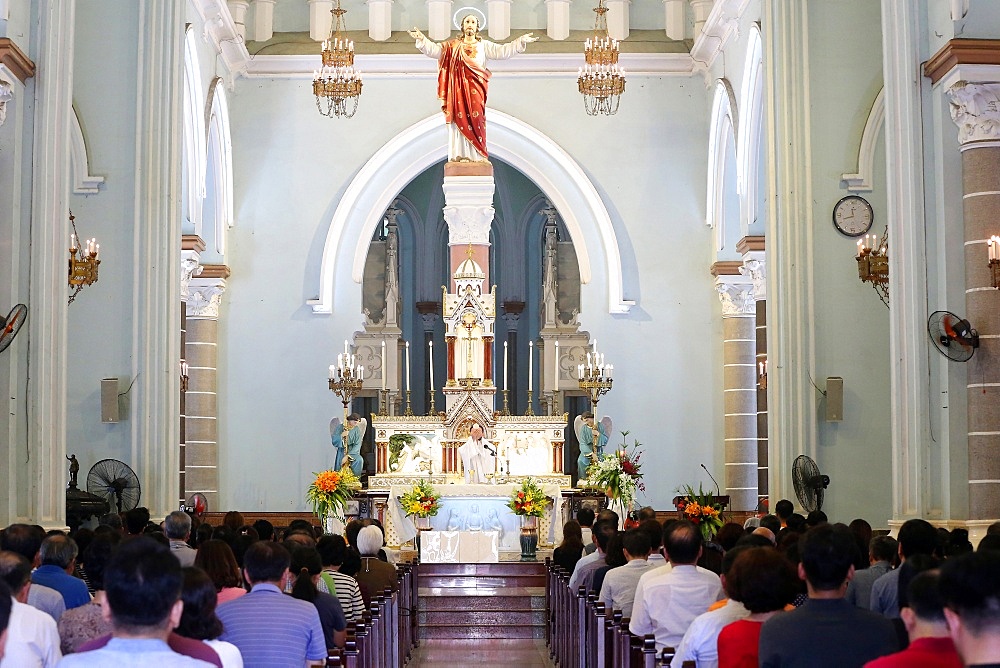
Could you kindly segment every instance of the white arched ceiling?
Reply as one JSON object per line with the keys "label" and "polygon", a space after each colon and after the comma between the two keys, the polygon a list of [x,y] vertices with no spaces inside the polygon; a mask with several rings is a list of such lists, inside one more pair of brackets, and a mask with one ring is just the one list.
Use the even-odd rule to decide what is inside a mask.
{"label": "white arched ceiling", "polygon": [[[716,250],[721,250],[725,244],[726,231],[725,226],[727,171],[735,170],[736,154],[736,135],[735,130],[738,122],[735,97],[731,86],[727,79],[719,79],[716,84],[712,110],[709,141],[707,187],[706,224],[716,230]],[[734,179],[727,179],[731,184]]]}
{"label": "white arched ceiling", "polygon": [[202,235],[201,222],[202,202],[205,196],[206,146],[206,138],[203,102],[205,98],[201,81],[194,30],[189,25],[185,37],[184,66],[183,126],[183,174],[185,198],[183,205],[185,218],[195,234]]}
{"label": "white arched ceiling", "polygon": [[210,86],[207,104],[208,123],[207,160],[211,161],[213,180],[205,186],[211,189],[213,197],[209,198],[214,203],[213,220],[214,248],[221,257],[225,254],[225,241],[228,230],[233,224],[233,164],[228,105],[222,78],[217,76]]}
{"label": "white arched ceiling", "polygon": [[[626,313],[635,302],[624,298],[621,258],[616,235],[609,213],[596,189],[579,165],[556,143],[533,127],[507,114],[487,109],[491,153],[516,168],[536,184],[560,213],[575,245],[582,284],[590,283],[594,277],[586,239],[599,239],[603,262],[597,275],[606,281],[609,313]],[[413,178],[434,163],[446,158],[446,127],[436,113],[405,130],[385,144],[362,168],[347,188],[330,221],[321,264],[318,298],[307,301],[315,313],[332,314],[338,255],[342,261],[350,261],[350,280],[361,283],[368,245],[341,240],[369,239],[391,201]],[[339,273],[340,281],[349,277]]]}
{"label": "white arched ceiling", "polygon": [[89,169],[89,159],[88,152],[78,115],[75,108],[71,120],[71,143],[70,148],[71,172],[74,194],[95,194],[99,192],[99,186],[105,181],[104,177],[91,175]]}
{"label": "white arched ceiling", "polygon": [[762,45],[759,25],[755,23],[752,27],[748,40],[747,51],[739,101],[739,118],[737,152],[737,189],[741,199],[741,236],[749,235],[749,228],[755,221],[759,206],[759,168],[761,160],[761,143],[763,112],[763,74]]}
{"label": "white arched ceiling", "polygon": [[859,148],[857,173],[851,174],[842,174],[841,179],[846,182],[848,190],[852,192],[869,192],[873,189],[872,184],[875,156],[878,136],[883,126],[885,113],[884,88],[879,91],[874,101],[864,128]]}

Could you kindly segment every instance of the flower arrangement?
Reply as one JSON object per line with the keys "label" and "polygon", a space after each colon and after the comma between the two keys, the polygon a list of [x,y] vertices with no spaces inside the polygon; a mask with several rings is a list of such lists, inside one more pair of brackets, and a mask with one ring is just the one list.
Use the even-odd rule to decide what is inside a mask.
{"label": "flower arrangement", "polygon": [[641,445],[636,439],[631,446],[627,444],[628,431],[622,431],[622,445],[615,452],[606,454],[588,469],[588,477],[583,485],[602,489],[612,499],[616,500],[627,510],[634,502],[638,491],[646,491],[640,470]]}
{"label": "flower arrangement", "polygon": [[361,482],[349,468],[340,471],[328,470],[317,473],[316,477],[307,490],[307,499],[311,504],[314,512],[322,521],[330,514],[342,519],[348,502],[353,496],[356,491],[361,489]]}
{"label": "flower arrangement", "polygon": [[724,508],[723,504],[719,503],[711,491],[705,492],[700,484],[696,493],[691,485],[684,486],[677,491],[681,494],[676,501],[676,509],[682,513],[683,517],[697,526],[705,540],[710,540],[723,524],[722,512]]}
{"label": "flower arrangement", "polygon": [[424,518],[437,515],[440,507],[439,502],[440,497],[429,482],[425,480],[421,480],[408,492],[399,498],[402,509],[408,515]]}
{"label": "flower arrangement", "polygon": [[542,517],[548,502],[547,498],[538,483],[532,478],[525,478],[519,487],[515,487],[506,505],[517,515],[526,516]]}

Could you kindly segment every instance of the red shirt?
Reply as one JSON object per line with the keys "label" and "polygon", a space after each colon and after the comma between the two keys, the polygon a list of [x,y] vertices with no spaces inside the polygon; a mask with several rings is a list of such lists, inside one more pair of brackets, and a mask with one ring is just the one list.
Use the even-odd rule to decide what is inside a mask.
{"label": "red shirt", "polygon": [[952,640],[948,637],[933,637],[914,640],[905,650],[876,659],[865,664],[865,668],[962,668],[963,664],[956,650]]}
{"label": "red shirt", "polygon": [[763,622],[744,620],[739,620],[724,627],[718,637],[717,643],[719,668],[758,668],[758,651],[760,634]]}

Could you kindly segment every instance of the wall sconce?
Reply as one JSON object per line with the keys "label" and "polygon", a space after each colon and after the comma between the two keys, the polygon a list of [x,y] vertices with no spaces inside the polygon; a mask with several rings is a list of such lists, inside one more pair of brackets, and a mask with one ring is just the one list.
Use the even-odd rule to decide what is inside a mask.
{"label": "wall sconce", "polygon": [[889,308],[888,280],[889,276],[888,255],[888,238],[887,227],[880,242],[878,235],[866,235],[857,242],[858,250],[856,260],[858,265],[859,277],[861,282],[870,282],[885,305]]}
{"label": "wall sconce", "polygon": [[757,385],[760,390],[767,390],[767,359],[758,363],[758,370]]}
{"label": "wall sconce", "polygon": [[[76,297],[85,286],[91,285],[98,280],[99,254],[99,246],[94,238],[84,242],[79,238],[75,225],[75,218],[70,210],[69,219],[73,230],[69,250],[68,283],[70,287],[75,288],[68,300],[69,304],[73,303]],[[78,247],[78,239],[81,243]]]}
{"label": "wall sconce", "polygon": [[188,391],[189,383],[189,365],[183,357],[180,361],[180,389],[182,393],[186,393]]}
{"label": "wall sconce", "polygon": [[992,287],[1000,289],[1000,236],[992,235],[987,243],[988,249],[989,266],[991,274],[991,279]]}

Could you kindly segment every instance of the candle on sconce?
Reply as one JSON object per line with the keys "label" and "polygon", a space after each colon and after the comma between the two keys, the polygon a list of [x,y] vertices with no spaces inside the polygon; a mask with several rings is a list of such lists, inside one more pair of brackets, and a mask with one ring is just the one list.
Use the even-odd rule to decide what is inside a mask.
{"label": "candle on sconce", "polygon": [[383,391],[386,390],[387,373],[386,368],[386,344],[384,340],[381,343],[381,388]]}
{"label": "candle on sconce", "polygon": [[533,341],[529,341],[529,349],[528,372],[528,391],[531,392],[533,388],[532,384],[533,366]]}
{"label": "candle on sconce", "polygon": [[362,381],[363,383],[364,377],[363,365],[361,365],[357,367],[357,374],[356,378]]}
{"label": "candle on sconce", "polygon": [[430,386],[430,392],[434,393],[435,389],[434,378],[433,349],[433,341],[428,341],[428,362],[429,366]]}
{"label": "candle on sconce", "polygon": [[335,378],[335,365],[330,365],[329,368],[329,379],[332,380]]}
{"label": "candle on sconce", "polygon": [[410,344],[407,340],[405,348],[406,391],[409,392],[410,390]]}
{"label": "candle on sconce", "polygon": [[509,390],[508,362],[508,342],[504,341],[503,373],[504,379],[504,389]]}
{"label": "candle on sconce", "polygon": [[345,355],[349,354],[349,345],[347,340],[345,340],[344,343],[344,351]]}
{"label": "candle on sconce", "polygon": [[559,387],[559,341],[555,341],[555,347],[553,377],[553,391],[558,393]]}

